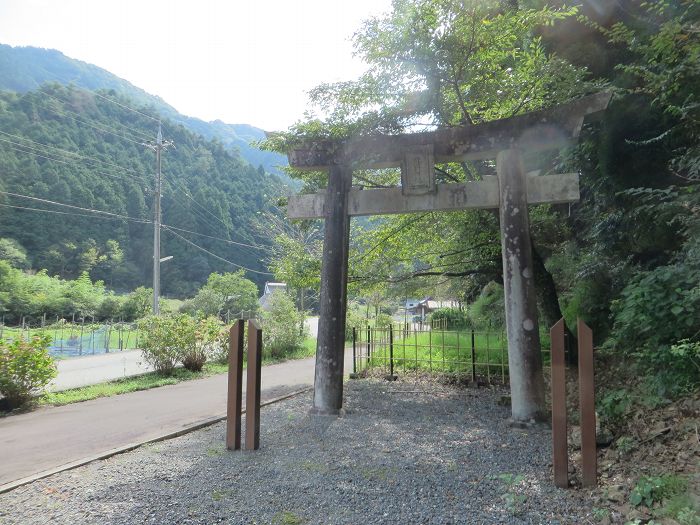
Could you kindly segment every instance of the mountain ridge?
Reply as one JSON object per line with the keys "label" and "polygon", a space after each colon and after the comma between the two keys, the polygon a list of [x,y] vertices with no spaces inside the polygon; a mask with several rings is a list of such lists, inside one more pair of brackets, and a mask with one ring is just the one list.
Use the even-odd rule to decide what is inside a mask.
{"label": "mountain ridge", "polygon": [[298,182],[289,178],[279,166],[287,166],[287,158],[277,153],[264,151],[255,147],[253,143],[265,137],[265,131],[250,124],[231,124],[218,119],[208,122],[204,120],[182,114],[158,95],[152,94],[99,66],[66,56],[59,50],[27,46],[14,47],[6,44],[0,44],[0,90],[24,93],[38,89],[45,83],[54,82],[90,90],[111,90],[144,106],[153,108],[164,117],[181,124],[191,131],[201,135],[208,140],[217,139],[227,148],[238,151],[243,159],[255,167],[262,166],[265,171],[278,175],[284,182],[293,187],[298,186]]}

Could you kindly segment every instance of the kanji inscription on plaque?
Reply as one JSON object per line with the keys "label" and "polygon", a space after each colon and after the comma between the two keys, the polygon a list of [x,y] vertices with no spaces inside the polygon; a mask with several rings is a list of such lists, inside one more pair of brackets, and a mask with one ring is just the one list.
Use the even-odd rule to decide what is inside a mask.
{"label": "kanji inscription on plaque", "polygon": [[405,152],[401,166],[401,171],[402,193],[405,195],[416,195],[427,194],[436,192],[436,182],[435,178],[433,144],[427,144],[425,145],[416,146]]}

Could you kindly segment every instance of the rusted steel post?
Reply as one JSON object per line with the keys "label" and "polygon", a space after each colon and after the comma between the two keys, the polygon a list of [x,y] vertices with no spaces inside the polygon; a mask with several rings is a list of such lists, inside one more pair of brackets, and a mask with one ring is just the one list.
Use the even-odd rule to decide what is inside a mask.
{"label": "rusted steel post", "polygon": [[246,425],[245,450],[257,450],[259,446],[260,422],[261,380],[262,338],[262,331],[256,320],[249,320],[248,325],[248,344],[247,367],[246,402]]}
{"label": "rusted steel post", "polygon": [[242,320],[237,320],[231,327],[229,332],[228,381],[227,411],[226,442],[227,450],[239,450],[241,447],[241,424],[242,390],[243,353],[244,341],[244,325]]}
{"label": "rusted steel post", "polygon": [[596,420],[595,415],[594,384],[594,368],[592,332],[582,319],[578,319],[577,333],[578,337],[579,381],[580,408],[581,447],[582,469],[582,484],[587,487],[596,486],[597,482]]}
{"label": "rusted steel post", "polygon": [[514,423],[522,423],[534,420],[543,421],[546,417],[542,361],[538,325],[536,295],[533,274],[533,268],[527,199],[527,185],[520,151],[515,148],[498,152],[496,163],[500,193],[500,221],[507,330],[512,419]]}
{"label": "rusted steel post", "polygon": [[560,488],[568,488],[568,454],[567,431],[566,396],[565,371],[565,326],[563,317],[550,329],[551,347],[551,388],[552,410],[552,441],[554,477],[555,485]]}
{"label": "rusted steel post", "polygon": [[320,291],[320,309],[317,344],[313,405],[312,412],[318,414],[337,415],[342,407],[343,389],[344,340],[350,217],[348,213],[348,195],[352,180],[352,171],[348,166],[332,165],[329,170],[329,176],[324,213],[325,222]]}

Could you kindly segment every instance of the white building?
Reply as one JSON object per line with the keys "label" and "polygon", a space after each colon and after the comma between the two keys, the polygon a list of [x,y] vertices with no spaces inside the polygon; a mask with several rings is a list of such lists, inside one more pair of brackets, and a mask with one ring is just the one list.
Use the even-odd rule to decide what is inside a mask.
{"label": "white building", "polygon": [[282,292],[287,292],[287,283],[266,282],[264,290],[264,294],[259,298],[259,304],[261,309],[267,311],[269,308],[269,301],[273,293]]}

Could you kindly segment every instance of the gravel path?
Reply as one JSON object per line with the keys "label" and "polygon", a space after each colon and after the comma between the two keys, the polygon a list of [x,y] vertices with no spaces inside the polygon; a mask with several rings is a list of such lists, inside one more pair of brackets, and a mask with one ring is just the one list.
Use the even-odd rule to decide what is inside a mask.
{"label": "gravel path", "polygon": [[503,392],[488,389],[466,390],[440,386],[360,380],[347,383],[345,415],[341,418],[309,417],[310,393],[262,409],[261,450],[251,453],[225,451],[223,423],[177,438],[68,471],[0,495],[0,524],[199,524],[220,523],[243,524],[364,524],[375,523],[398,524],[587,523],[588,505],[576,492],[554,489],[550,476],[550,432],[542,429],[517,430],[507,427],[508,409],[496,403]]}

